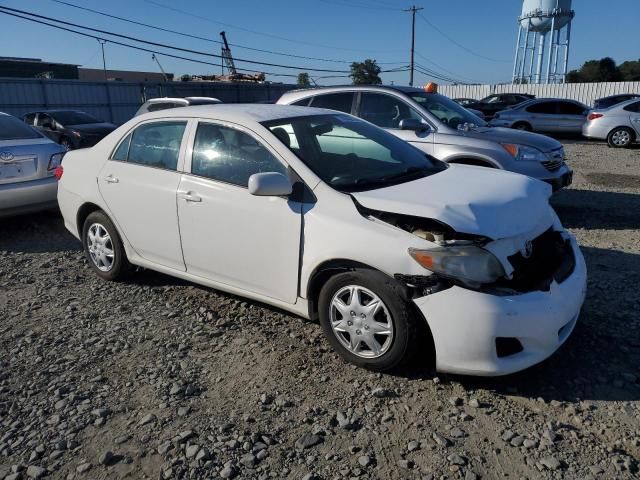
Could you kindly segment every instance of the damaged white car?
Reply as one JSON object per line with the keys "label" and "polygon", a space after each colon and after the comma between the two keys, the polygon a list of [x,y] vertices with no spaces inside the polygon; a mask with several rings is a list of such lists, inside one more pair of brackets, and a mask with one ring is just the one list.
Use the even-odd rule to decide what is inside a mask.
{"label": "damaged white car", "polygon": [[168,110],[135,117],[90,149],[68,152],[61,167],[58,198],[67,228],[82,242],[90,265],[100,277],[114,281],[140,266],[264,302],[319,321],[331,345],[349,362],[375,370],[389,370],[408,358],[413,350],[433,348],[438,371],[479,375],[501,375],[524,369],[547,358],[567,339],[575,325],[585,297],[586,265],[574,238],[564,230],[548,202],[552,188],[537,180],[503,171],[440,162],[381,129],[349,115],[311,108],[273,105],[215,105]]}

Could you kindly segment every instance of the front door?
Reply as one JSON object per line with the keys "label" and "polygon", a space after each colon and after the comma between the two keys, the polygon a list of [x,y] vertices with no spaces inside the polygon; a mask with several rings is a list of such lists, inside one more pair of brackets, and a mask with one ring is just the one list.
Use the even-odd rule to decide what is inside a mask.
{"label": "front door", "polygon": [[105,164],[99,175],[98,182],[100,192],[105,201],[111,218],[135,250],[142,258],[159,265],[183,271],[185,270],[180,241],[177,216],[176,195],[181,176],[178,171],[183,161],[184,154],[182,146],[187,124],[186,120],[170,121],[154,121],[141,124],[122,141]]}
{"label": "front door", "polygon": [[302,219],[301,212],[302,204],[283,197],[266,197],[250,195],[247,187],[249,178],[252,174],[264,172],[280,172],[288,175],[286,166],[276,158],[276,153],[265,145],[252,133],[240,127],[201,121],[193,135],[193,152],[178,187],[178,213],[182,246],[187,272],[224,284],[291,304],[295,303],[298,293],[298,274]]}
{"label": "front door", "polygon": [[624,110],[629,113],[629,117],[630,123],[637,133],[636,134],[636,139],[640,138],[640,101],[633,103],[624,107]]}

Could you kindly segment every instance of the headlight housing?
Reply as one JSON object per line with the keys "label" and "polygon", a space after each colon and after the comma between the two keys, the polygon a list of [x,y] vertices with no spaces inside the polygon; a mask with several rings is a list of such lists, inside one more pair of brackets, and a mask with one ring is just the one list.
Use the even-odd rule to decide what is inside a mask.
{"label": "headlight housing", "polygon": [[496,257],[490,252],[475,245],[453,245],[428,249],[418,249],[410,248],[408,253],[424,268],[440,275],[475,286],[481,284],[492,283],[505,275],[504,269]]}
{"label": "headlight housing", "polygon": [[517,160],[530,161],[535,161],[540,162],[548,160],[548,158],[546,154],[536,148],[528,146],[516,144],[502,143],[502,147]]}

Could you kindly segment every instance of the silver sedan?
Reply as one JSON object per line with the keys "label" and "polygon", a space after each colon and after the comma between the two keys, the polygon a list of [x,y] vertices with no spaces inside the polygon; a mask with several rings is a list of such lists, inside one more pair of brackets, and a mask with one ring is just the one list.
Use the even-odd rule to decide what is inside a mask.
{"label": "silver sedan", "polygon": [[628,147],[635,141],[640,141],[640,100],[637,98],[613,106],[609,108],[594,110],[590,113],[583,127],[582,133],[585,137],[595,139],[606,140],[611,147],[618,148],[624,148]]}
{"label": "silver sedan", "polygon": [[60,166],[65,150],[61,145],[55,143],[13,116],[0,112],[0,217],[9,216],[57,207],[57,192],[56,171]]}
{"label": "silver sedan", "polygon": [[528,101],[506,110],[497,113],[491,121],[490,126],[505,127],[537,132],[560,133],[580,134],[590,108],[578,101],[546,98]]}

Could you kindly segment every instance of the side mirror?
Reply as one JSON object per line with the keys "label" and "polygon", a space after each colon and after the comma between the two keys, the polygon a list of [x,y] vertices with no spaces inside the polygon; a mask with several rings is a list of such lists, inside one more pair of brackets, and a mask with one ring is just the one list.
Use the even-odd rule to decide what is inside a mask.
{"label": "side mirror", "polygon": [[414,118],[404,119],[400,120],[399,127],[402,130],[409,130],[418,132],[419,131],[425,131],[429,129],[428,126],[419,120]]}
{"label": "side mirror", "polygon": [[248,186],[249,193],[256,196],[284,196],[292,193],[292,183],[288,177],[281,173],[275,172],[266,172],[251,175],[249,179]]}

